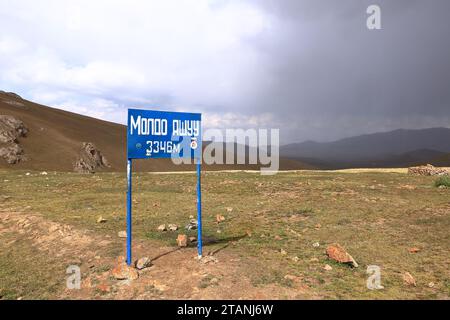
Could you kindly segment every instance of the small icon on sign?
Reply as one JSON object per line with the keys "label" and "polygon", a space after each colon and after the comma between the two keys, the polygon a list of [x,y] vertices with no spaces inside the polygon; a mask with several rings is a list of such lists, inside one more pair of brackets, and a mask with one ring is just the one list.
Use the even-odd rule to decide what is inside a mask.
{"label": "small icon on sign", "polygon": [[197,140],[197,138],[191,138],[191,145],[190,143],[191,149],[195,150],[196,148],[197,150],[198,145]]}
{"label": "small icon on sign", "polygon": [[150,157],[152,154],[152,153],[148,148],[146,151],[146,156]]}
{"label": "small icon on sign", "polygon": [[137,143],[136,146],[137,149],[141,149],[142,148],[142,144],[141,143]]}

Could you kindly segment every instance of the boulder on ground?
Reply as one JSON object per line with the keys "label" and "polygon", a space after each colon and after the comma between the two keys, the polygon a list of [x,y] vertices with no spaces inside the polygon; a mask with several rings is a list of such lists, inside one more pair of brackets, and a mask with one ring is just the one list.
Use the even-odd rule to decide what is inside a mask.
{"label": "boulder on ground", "polygon": [[198,224],[197,220],[193,219],[191,219],[189,223],[185,226],[186,230],[196,230],[198,228]]}
{"label": "boulder on ground", "polygon": [[405,272],[402,276],[403,280],[406,285],[413,286],[417,286],[416,281],[412,275],[408,272]]}
{"label": "boulder on ground", "polygon": [[187,247],[188,241],[188,239],[186,235],[182,234],[178,235],[177,239],[177,243],[179,247]]}
{"label": "boulder on ground", "polygon": [[143,258],[138,259],[135,264],[136,265],[136,269],[141,270],[142,270],[151,266],[152,265],[151,260],[151,259],[147,257],[143,257]]}
{"label": "boulder on ground", "polygon": [[326,252],[329,258],[336,261],[340,263],[348,264],[356,268],[358,265],[357,263],[350,254],[348,254],[344,248],[338,244],[333,244],[329,246],[328,246],[326,250]]}
{"label": "boulder on ground", "polygon": [[426,164],[428,165],[422,166],[412,167],[408,168],[408,174],[425,176],[448,175],[450,174],[446,169],[435,167],[430,164]]}
{"label": "boulder on ground", "polygon": [[166,225],[165,224],[161,224],[163,225],[158,226],[157,230],[160,232],[164,232],[167,231]]}
{"label": "boulder on ground", "polygon": [[125,260],[123,257],[119,257],[117,264],[111,271],[111,275],[117,280],[134,280],[138,279],[139,275],[138,271],[134,268],[130,266],[127,265]]}
{"label": "boulder on ground", "polygon": [[89,142],[84,142],[81,149],[77,160],[74,165],[74,171],[80,173],[95,173],[99,169],[107,167],[111,167],[109,163],[102,153],[98,150],[94,144]]}
{"label": "boulder on ground", "polygon": [[97,223],[105,223],[108,221],[106,219],[101,216],[97,218]]}

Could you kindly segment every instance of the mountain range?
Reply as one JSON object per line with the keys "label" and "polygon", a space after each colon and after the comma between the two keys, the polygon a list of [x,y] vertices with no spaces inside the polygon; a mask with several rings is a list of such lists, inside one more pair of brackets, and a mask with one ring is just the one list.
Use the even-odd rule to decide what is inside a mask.
{"label": "mountain range", "polygon": [[[101,171],[124,171],[126,167],[126,126],[119,124],[105,121],[45,106],[23,99],[16,94],[0,91],[0,115],[12,116],[22,121],[29,128],[26,137],[20,139],[20,144],[24,150],[27,160],[11,165],[0,159],[0,168],[17,169],[71,171],[84,141],[93,143],[107,159],[110,166]],[[450,166],[450,128],[428,128],[430,129],[406,130],[402,129],[386,132],[362,135],[329,142],[319,142],[309,141],[280,146],[280,170],[316,169],[333,169],[363,167],[405,167],[429,163],[439,166]],[[175,165],[168,159],[156,159],[151,161],[141,160],[134,161],[136,171],[177,171],[194,170],[194,165]],[[204,165],[205,170],[259,170],[261,165]]]}
{"label": "mountain range", "polygon": [[309,141],[285,145],[280,148],[280,156],[306,162],[321,168],[333,169],[359,167],[404,167],[427,163],[445,166],[449,166],[450,142],[450,128],[429,128],[425,129],[409,130],[402,129],[386,132],[362,135],[324,143]]}

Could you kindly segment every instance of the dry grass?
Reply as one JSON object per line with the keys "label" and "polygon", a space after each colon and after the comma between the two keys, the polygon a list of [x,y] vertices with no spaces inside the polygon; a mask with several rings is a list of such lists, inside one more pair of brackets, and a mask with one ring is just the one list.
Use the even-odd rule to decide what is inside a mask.
{"label": "dry grass", "polygon": [[[242,275],[250,278],[254,286],[268,286],[290,287],[292,283],[285,275],[297,276],[308,290],[310,297],[365,299],[448,299],[450,291],[450,234],[450,214],[449,189],[438,189],[433,186],[435,178],[404,175],[404,169],[359,170],[285,172],[272,177],[249,173],[205,173],[203,180],[204,233],[206,240],[205,251],[215,251],[230,243],[226,250],[241,258]],[[23,172],[0,172],[0,208],[4,211],[28,211],[42,214],[47,219],[94,231],[99,235],[116,237],[118,231],[125,229],[125,175],[117,173],[105,173],[93,175],[81,175],[69,173],[50,173],[47,177],[35,172],[28,176]],[[150,239],[164,245],[175,245],[176,232],[159,233],[155,230],[160,223],[175,223],[183,228],[190,216],[196,214],[195,175],[182,174],[158,175],[139,173],[134,176],[134,234],[137,239]],[[14,296],[12,287],[30,288],[43,285],[14,271],[22,258],[20,254],[7,255],[4,248],[0,257],[2,269],[0,273],[1,289],[9,299]],[[361,265],[356,269],[330,262],[324,253],[327,244],[338,242],[346,248]],[[366,288],[366,269],[369,264],[381,266],[383,290],[371,291]],[[417,288],[404,285],[401,275],[409,271],[417,280]],[[24,257],[32,256],[43,263],[47,258],[18,245],[15,250],[24,252]],[[216,214],[223,214],[227,220],[218,226],[216,222]],[[54,279],[54,273],[50,267],[47,275],[42,275],[40,279]],[[32,273],[36,265],[28,265],[22,274]],[[108,221],[102,225],[95,222],[100,215]],[[46,297],[43,291],[37,290],[33,297]],[[413,247],[421,248],[418,253],[412,254],[408,250]],[[326,272],[323,268],[326,263],[334,269]],[[43,286],[50,291],[55,286]],[[321,245],[317,248],[312,245],[317,242]],[[54,266],[58,261],[48,260]],[[282,256],[281,249],[288,253]]]}

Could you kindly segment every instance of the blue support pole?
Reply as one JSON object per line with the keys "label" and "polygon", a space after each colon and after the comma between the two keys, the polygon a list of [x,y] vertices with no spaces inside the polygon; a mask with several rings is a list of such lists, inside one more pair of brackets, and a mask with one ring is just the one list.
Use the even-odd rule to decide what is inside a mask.
{"label": "blue support pole", "polygon": [[127,247],[127,264],[130,265],[132,264],[132,159],[128,159],[127,166],[127,184],[128,188],[127,195]]}
{"label": "blue support pole", "polygon": [[201,192],[201,162],[202,161],[198,160],[197,167],[197,211],[198,227],[197,225],[198,231],[198,241],[197,239],[198,247],[198,255],[199,259],[202,258],[202,213]]}

